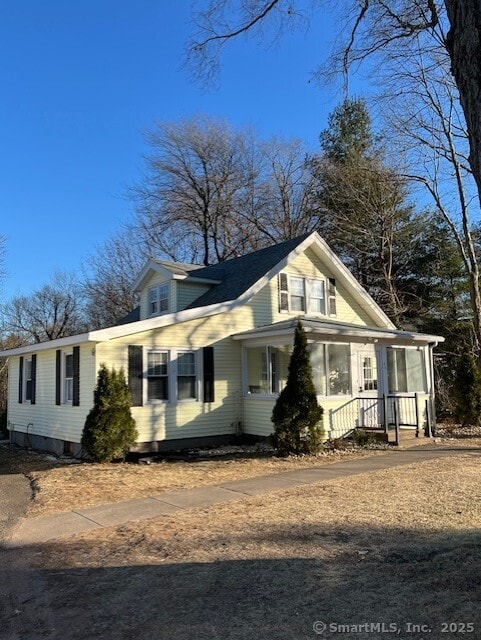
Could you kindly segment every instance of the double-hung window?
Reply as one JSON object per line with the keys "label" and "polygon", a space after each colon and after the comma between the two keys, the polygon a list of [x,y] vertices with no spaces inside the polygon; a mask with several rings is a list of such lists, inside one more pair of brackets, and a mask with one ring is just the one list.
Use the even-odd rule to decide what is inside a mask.
{"label": "double-hung window", "polygon": [[73,399],[73,376],[73,354],[64,354],[64,403],[72,403]]}
{"label": "double-hung window", "polygon": [[323,280],[312,280],[309,282],[310,304],[309,306],[312,313],[321,314],[325,315],[325,284]]}
{"label": "double-hung window", "polygon": [[190,351],[186,352],[177,352],[177,399],[179,400],[196,399],[197,393],[196,357],[194,351]]}
{"label": "double-hung window", "polygon": [[33,386],[32,377],[32,359],[26,359],[25,362],[25,401],[32,401],[32,384]]}
{"label": "double-hung window", "polygon": [[165,351],[150,351],[147,355],[147,399],[150,401],[167,401],[169,398],[169,379],[168,375],[169,363],[169,352]]}
{"label": "double-hung window", "polygon": [[326,280],[318,278],[310,278],[290,275],[285,273],[279,273],[279,309],[281,312],[302,313],[309,313],[336,316],[336,286],[334,277]]}
{"label": "double-hung window", "polygon": [[197,367],[197,357],[195,351],[188,351],[172,349],[168,350],[153,350],[147,352],[147,398],[148,402],[169,401],[195,400],[198,396],[197,389],[198,374]]}
{"label": "double-hung window", "polygon": [[290,277],[290,310],[294,312],[305,312],[306,308],[305,299],[306,295],[305,288],[305,279],[301,277]]}
{"label": "double-hung window", "polygon": [[168,283],[163,283],[165,284],[158,285],[149,289],[149,315],[156,315],[164,312],[169,310],[169,287]]}

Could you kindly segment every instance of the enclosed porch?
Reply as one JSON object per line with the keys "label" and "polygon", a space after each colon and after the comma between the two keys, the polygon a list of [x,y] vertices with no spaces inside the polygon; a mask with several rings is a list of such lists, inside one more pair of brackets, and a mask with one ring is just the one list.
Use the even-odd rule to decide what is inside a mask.
{"label": "enclosed porch", "polygon": [[[361,428],[383,434],[392,442],[398,441],[402,429],[414,430],[421,435],[433,428],[435,420],[432,350],[443,338],[411,332],[375,328],[304,317],[301,322],[307,335],[314,382],[319,402],[324,407],[324,426],[326,438],[343,437],[354,429]],[[242,343],[243,392],[242,411],[243,433],[265,437],[272,433],[271,415],[276,399],[286,382],[297,317],[232,336]]]}

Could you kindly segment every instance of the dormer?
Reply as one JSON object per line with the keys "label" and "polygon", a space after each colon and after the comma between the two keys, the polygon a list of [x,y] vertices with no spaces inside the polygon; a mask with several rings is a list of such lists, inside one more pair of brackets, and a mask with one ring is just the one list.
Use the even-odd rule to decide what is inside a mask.
{"label": "dormer", "polygon": [[186,264],[150,259],[143,268],[133,285],[133,290],[139,294],[140,302],[140,320],[180,311],[186,308],[213,286],[220,283],[219,281],[195,276],[195,271],[203,268],[203,265]]}

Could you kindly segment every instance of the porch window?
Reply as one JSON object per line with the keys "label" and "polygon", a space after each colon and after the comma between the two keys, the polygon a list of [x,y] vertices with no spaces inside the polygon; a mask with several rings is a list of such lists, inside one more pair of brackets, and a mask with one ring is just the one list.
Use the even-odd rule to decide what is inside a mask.
{"label": "porch window", "polygon": [[196,390],[196,383],[197,379],[196,372],[196,361],[194,352],[190,351],[191,352],[178,352],[177,359],[177,396],[178,400],[196,399],[197,395]]}
{"label": "porch window", "polygon": [[292,347],[286,345],[284,346],[268,346],[247,348],[247,390],[249,394],[278,394],[286,384],[288,368]]}
{"label": "porch window", "polygon": [[387,352],[388,374],[388,387],[390,393],[401,392],[426,392],[426,379],[424,361],[424,352],[415,348],[408,349],[388,347]]}
{"label": "porch window", "polygon": [[349,345],[335,344],[309,343],[309,349],[310,357],[313,374],[313,381],[318,395],[326,396],[331,395],[351,395],[350,351]]}
{"label": "porch window", "polygon": [[161,400],[165,401],[169,399],[168,388],[168,361],[169,355],[167,351],[148,352],[147,385],[147,399],[150,401]]}
{"label": "porch window", "polygon": [[312,366],[313,380],[317,395],[323,396],[327,395],[327,384],[325,346],[324,344],[316,343],[311,343],[309,346],[309,350],[311,365]]}
{"label": "porch window", "polygon": [[328,344],[327,346],[328,358],[329,384],[329,395],[351,395],[350,374],[350,350],[349,345]]}

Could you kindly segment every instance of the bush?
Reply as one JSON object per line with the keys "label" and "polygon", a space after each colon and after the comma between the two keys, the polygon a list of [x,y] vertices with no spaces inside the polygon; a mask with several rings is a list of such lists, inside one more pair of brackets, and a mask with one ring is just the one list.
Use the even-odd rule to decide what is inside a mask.
{"label": "bush", "polygon": [[136,442],[137,434],[134,420],[131,414],[131,398],[123,370],[116,372],[114,368],[110,371],[103,363],[99,369],[97,385],[94,394],[94,405],[87,417],[83,431],[81,443],[86,452],[97,462],[109,462],[114,459],[125,458],[131,447]]}
{"label": "bush", "polygon": [[481,423],[481,373],[478,365],[471,351],[466,349],[460,357],[456,373],[456,383],[455,387],[456,405],[455,413],[457,420],[461,423],[463,427],[470,426],[479,426]]}
{"label": "bush", "polygon": [[273,446],[282,454],[316,453],[321,449],[323,438],[323,408],[318,405],[315,388],[312,378],[312,369],[308,352],[306,335],[299,320],[295,333],[293,351],[289,365],[287,383],[278,398],[273,411],[272,418],[275,428],[272,438]]}
{"label": "bush", "polygon": [[356,445],[361,447],[379,443],[379,439],[374,433],[366,431],[363,429],[355,429],[352,435],[352,440]]}

